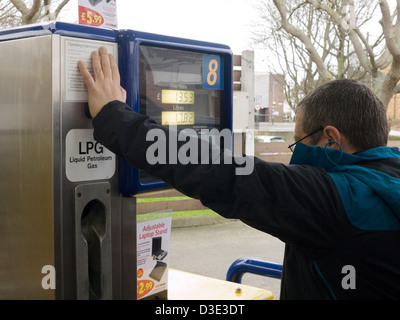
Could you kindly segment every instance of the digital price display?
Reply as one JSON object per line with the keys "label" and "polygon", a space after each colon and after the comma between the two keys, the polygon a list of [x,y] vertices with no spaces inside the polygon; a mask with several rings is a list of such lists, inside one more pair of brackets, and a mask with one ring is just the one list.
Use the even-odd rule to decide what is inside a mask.
{"label": "digital price display", "polygon": [[[148,115],[158,123],[167,126],[176,125],[180,131],[185,128],[195,129],[200,135],[202,129],[221,128],[221,111],[224,105],[223,74],[223,57],[218,55],[212,55],[190,50],[175,49],[143,44],[139,48],[140,57],[139,62],[139,73],[140,105],[139,112]],[[140,176],[141,182],[155,179],[142,170]]]}
{"label": "digital price display", "polygon": [[200,52],[179,49],[175,49],[143,44],[139,48],[139,75],[140,103],[139,112],[149,116],[161,125],[179,125],[179,129],[189,127],[199,132],[203,129],[221,128],[221,111],[224,105],[223,74],[223,56],[204,54]]}
{"label": "digital price display", "polygon": [[[196,132],[200,139],[209,141],[213,139],[210,134],[217,135],[222,129],[232,129],[233,75],[233,56],[230,48],[226,45],[154,34],[131,30],[120,30],[119,35],[119,69],[121,73],[121,83],[127,91],[127,104],[136,112],[149,117],[158,124],[166,127],[170,126],[172,131],[180,133],[183,129],[192,136]],[[122,157],[119,162],[119,181],[121,194],[128,197],[137,194],[171,188],[166,183],[144,171],[133,167]],[[155,150],[155,156],[162,158],[161,150]]]}
{"label": "digital price display", "polygon": [[174,111],[170,112],[162,112],[162,125],[194,125],[195,123],[194,118],[195,120],[195,113],[193,112],[177,111]]}
{"label": "digital price display", "polygon": [[194,91],[190,91],[172,90],[162,90],[162,99],[161,99],[163,104],[194,104],[194,99],[195,95]]}

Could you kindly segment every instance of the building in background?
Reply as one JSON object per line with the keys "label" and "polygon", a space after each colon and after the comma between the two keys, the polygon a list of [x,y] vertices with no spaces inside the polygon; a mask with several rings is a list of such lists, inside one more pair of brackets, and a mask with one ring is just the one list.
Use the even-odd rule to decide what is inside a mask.
{"label": "building in background", "polygon": [[255,117],[255,123],[268,122],[270,123],[292,121],[293,117],[293,112],[287,103],[285,97],[283,87],[284,80],[283,75],[267,73],[261,73],[255,75]]}

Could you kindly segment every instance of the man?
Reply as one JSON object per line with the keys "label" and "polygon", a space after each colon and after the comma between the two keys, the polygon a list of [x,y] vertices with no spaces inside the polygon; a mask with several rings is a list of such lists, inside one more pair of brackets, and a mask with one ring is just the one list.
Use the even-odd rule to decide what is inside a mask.
{"label": "man", "polygon": [[240,219],[246,223],[281,239],[286,245],[281,287],[281,299],[375,299],[400,298],[400,151],[386,146],[388,131],[384,106],[369,89],[355,81],[345,80],[332,81],[316,89],[300,103],[297,112],[295,132],[296,143],[289,146],[295,149],[289,166],[277,163],[268,163],[255,158],[253,171],[246,175],[235,175],[236,162],[229,164],[148,165],[145,154],[149,144],[146,140],[146,134],[153,128],[163,129],[168,135],[168,129],[158,125],[148,117],[134,113],[124,102],[126,95],[120,84],[118,69],[112,57],[102,48],[92,54],[94,78],[89,74],[83,62],[79,62],[79,67],[88,87],[90,111],[93,117],[94,136],[98,141],[117,154],[123,157],[133,166],[143,169],[165,181],[187,195],[199,199],[207,206],[225,217]]}

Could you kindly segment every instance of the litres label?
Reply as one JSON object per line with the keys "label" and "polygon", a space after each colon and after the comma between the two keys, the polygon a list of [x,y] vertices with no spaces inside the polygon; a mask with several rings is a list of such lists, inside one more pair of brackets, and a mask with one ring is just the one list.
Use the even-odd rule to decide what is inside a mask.
{"label": "litres label", "polygon": [[65,161],[66,175],[69,180],[73,182],[98,180],[111,178],[114,174],[116,169],[116,158],[114,154],[99,143],[93,139],[93,129],[74,129],[69,131],[66,137],[66,157]]}

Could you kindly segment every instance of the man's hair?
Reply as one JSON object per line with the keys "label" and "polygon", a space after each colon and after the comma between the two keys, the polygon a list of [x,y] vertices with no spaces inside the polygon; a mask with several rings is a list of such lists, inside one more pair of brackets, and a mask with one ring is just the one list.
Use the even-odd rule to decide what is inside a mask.
{"label": "man's hair", "polygon": [[[389,131],[385,107],[376,95],[366,86],[354,80],[344,79],[333,80],[318,87],[301,100],[296,109],[296,113],[300,110],[304,110],[302,124],[303,131],[308,134],[320,127],[331,125],[337,128],[348,140],[351,145],[359,152],[372,148],[387,145],[388,135]],[[316,144],[321,136],[321,132],[312,136]]]}

